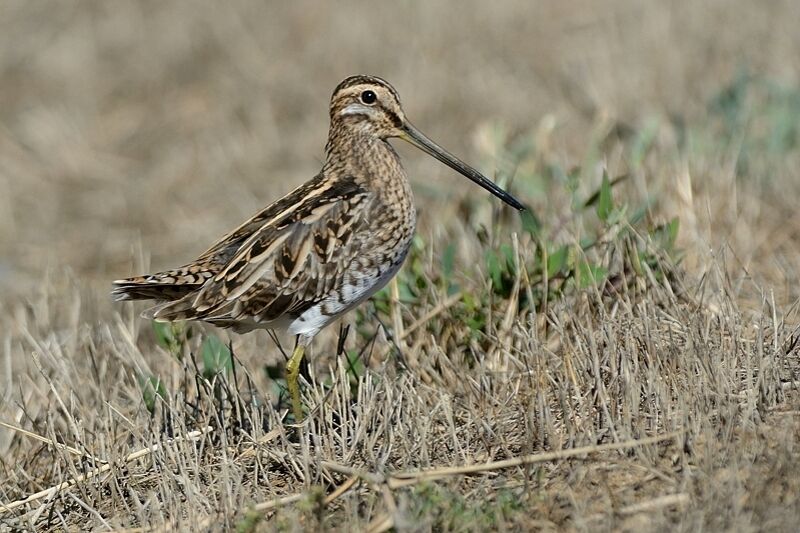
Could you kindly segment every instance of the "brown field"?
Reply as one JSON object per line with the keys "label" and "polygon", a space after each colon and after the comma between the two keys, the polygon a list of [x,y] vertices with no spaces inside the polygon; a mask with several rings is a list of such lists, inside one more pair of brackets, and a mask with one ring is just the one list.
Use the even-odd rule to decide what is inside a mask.
{"label": "brown field", "polygon": [[[795,531],[800,515],[800,348],[798,312],[800,256],[800,4],[795,0],[504,2],[463,1],[405,2],[125,2],[41,3],[16,0],[0,6],[0,530],[366,530]],[[111,302],[110,280],[185,263],[255,211],[315,174],[322,162],[329,95],[338,81],[354,72],[380,75],[396,85],[410,119],[433,138],[504,184],[527,203],[541,224],[536,227],[419,151],[399,146],[415,190],[421,218],[414,252],[393,286],[315,340],[304,396],[313,411],[300,429],[284,423],[283,356],[293,339],[262,332],[240,336],[202,325],[160,330],[138,316],[143,306]],[[233,349],[232,370],[207,357],[217,338]],[[604,174],[623,177],[612,189],[602,187]]]}

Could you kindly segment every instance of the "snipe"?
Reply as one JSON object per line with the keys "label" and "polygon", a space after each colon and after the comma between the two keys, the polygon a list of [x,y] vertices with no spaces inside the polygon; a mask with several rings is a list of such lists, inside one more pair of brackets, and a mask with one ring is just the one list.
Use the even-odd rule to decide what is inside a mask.
{"label": "snipe", "polygon": [[333,92],[330,107],[330,126],[324,165],[317,176],[264,209],[210,247],[200,258],[174,270],[114,281],[113,296],[118,300],[156,300],[162,302],[144,314],[159,321],[201,320],[242,333],[256,328],[285,329],[299,339],[287,366],[287,381],[296,422],[303,418],[297,375],[306,347],[320,330],[379,290],[397,273],[408,251],[415,227],[416,214],[409,182],[399,158],[387,139],[402,138],[459,172],[516,209],[524,209],[519,201],[426,137],[405,118],[397,91],[386,81],[372,76],[351,76],[342,81]]}

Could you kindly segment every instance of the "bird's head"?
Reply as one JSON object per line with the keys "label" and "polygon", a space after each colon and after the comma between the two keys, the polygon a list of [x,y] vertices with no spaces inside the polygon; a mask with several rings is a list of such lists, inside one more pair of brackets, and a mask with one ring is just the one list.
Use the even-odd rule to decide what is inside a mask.
{"label": "bird's head", "polygon": [[384,140],[391,138],[400,138],[415,146],[473,181],[519,211],[525,208],[521,203],[490,180],[431,140],[411,124],[406,117],[401,105],[399,94],[387,81],[375,76],[358,75],[346,78],[335,89],[331,99],[330,110],[332,130],[357,133],[372,136]]}

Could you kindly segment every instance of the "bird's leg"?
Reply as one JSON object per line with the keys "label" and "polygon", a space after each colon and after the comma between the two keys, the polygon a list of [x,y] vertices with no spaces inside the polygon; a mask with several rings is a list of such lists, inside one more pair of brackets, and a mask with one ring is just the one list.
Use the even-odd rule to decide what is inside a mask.
{"label": "bird's leg", "polygon": [[287,386],[290,394],[295,422],[298,423],[303,420],[303,413],[298,378],[301,364],[305,351],[305,347],[302,343],[298,343],[295,348],[286,366],[287,374]]}

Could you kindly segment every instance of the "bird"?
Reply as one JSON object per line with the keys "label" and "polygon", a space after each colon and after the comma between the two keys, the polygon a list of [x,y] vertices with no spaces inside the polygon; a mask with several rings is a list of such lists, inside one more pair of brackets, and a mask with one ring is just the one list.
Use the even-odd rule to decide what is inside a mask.
{"label": "bird", "polygon": [[370,297],[396,275],[408,253],[415,230],[417,217],[410,182],[390,139],[403,139],[476,183],[513,208],[523,210],[523,203],[424,135],[405,116],[397,90],[384,79],[368,75],[347,76],[333,91],[329,107],[330,123],[324,162],[319,174],[260,211],[212,245],[195,260],[175,269],[114,281],[112,295],[115,300],[156,300],[156,305],[143,313],[143,317],[163,322],[196,320],[242,333],[258,329],[285,330],[296,338],[295,347],[286,365],[286,380],[296,423],[304,419],[298,377],[302,359],[313,338],[328,325]]}

